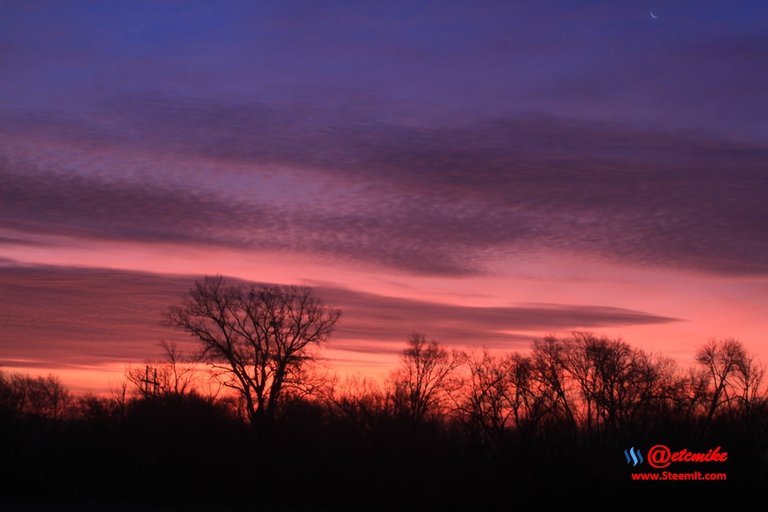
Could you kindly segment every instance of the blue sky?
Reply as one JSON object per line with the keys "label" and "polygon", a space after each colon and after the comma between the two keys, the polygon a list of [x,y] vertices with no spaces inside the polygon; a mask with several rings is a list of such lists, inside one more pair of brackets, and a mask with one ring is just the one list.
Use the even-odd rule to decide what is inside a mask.
{"label": "blue sky", "polygon": [[[6,108],[76,111],[97,109],[97,103],[123,94],[152,92],[198,100],[210,98],[238,103],[288,104],[363,111],[375,118],[426,123],[535,113],[568,118],[618,121],[652,129],[704,131],[757,141],[765,130],[765,103],[757,101],[767,78],[757,68],[766,50],[765,22],[768,9],[762,2],[219,2],[4,2],[0,10],[0,37]],[[652,9],[660,19],[649,17]]]}

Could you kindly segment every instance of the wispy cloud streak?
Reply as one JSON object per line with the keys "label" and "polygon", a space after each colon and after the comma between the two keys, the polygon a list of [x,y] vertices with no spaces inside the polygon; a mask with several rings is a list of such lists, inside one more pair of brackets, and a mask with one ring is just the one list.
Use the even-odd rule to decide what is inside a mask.
{"label": "wispy cloud streak", "polygon": [[[170,305],[176,304],[192,283],[193,277],[100,269],[18,265],[7,261],[0,268],[0,324],[3,328],[0,338],[0,364],[15,366],[83,367],[107,363],[138,361],[158,355],[157,344],[164,339],[175,339],[192,344],[185,336],[162,325],[163,313]],[[385,296],[326,285],[317,287],[318,294],[327,302],[339,306],[345,313],[330,346],[338,350],[374,354],[398,351],[406,336],[413,330],[422,330],[447,343],[462,345],[514,346],[530,339],[523,332],[662,323],[670,322],[674,319],[643,312],[613,307],[547,304],[500,307],[472,307]]]}

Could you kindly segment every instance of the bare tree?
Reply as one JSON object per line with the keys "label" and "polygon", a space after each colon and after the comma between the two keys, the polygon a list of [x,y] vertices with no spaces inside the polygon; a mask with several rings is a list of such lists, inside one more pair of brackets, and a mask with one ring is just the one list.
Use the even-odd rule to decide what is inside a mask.
{"label": "bare tree", "polygon": [[394,381],[395,389],[394,396],[395,410],[416,422],[423,420],[430,414],[440,412],[449,397],[449,392],[460,387],[453,374],[462,362],[462,355],[455,351],[450,353],[436,341],[428,341],[423,334],[413,333],[408,340],[408,346],[402,353],[402,368],[395,374]]}
{"label": "bare tree", "polygon": [[470,426],[482,435],[483,439],[498,448],[503,444],[507,430],[518,416],[519,408],[518,396],[514,384],[514,358],[510,355],[503,357],[496,357],[484,350],[480,356],[474,352],[467,357],[467,362],[469,369],[469,378],[465,401],[461,409]]}
{"label": "bare tree", "polygon": [[54,422],[61,421],[69,411],[72,400],[70,393],[59,379],[52,375],[34,378],[29,376],[17,373],[8,375],[0,371],[0,410],[12,417],[28,416],[46,418]]}
{"label": "bare tree", "polygon": [[555,408],[563,415],[567,424],[575,430],[578,420],[576,414],[575,401],[570,390],[570,383],[567,372],[567,366],[568,348],[566,343],[553,336],[549,336],[539,340],[535,340],[532,355],[536,378],[545,389],[545,394],[553,396]]}
{"label": "bare tree", "polygon": [[162,341],[160,345],[164,353],[164,357],[165,363],[162,374],[163,379],[161,384],[166,391],[174,396],[183,396],[195,390],[196,372],[196,368],[180,350],[177,344],[173,342]]}
{"label": "bare tree", "polygon": [[121,420],[125,418],[128,404],[128,384],[124,379],[116,386],[110,386],[110,399],[114,405],[117,415]]}
{"label": "bare tree", "polygon": [[736,381],[735,385],[740,406],[744,412],[748,417],[752,415],[756,406],[766,402],[766,391],[763,385],[763,381],[765,373],[765,367],[757,361],[753,356],[745,354],[745,357],[739,360],[737,364]]}
{"label": "bare tree", "polygon": [[72,398],[69,392],[58,377],[51,375],[45,377],[39,377],[35,379],[29,379],[28,410],[29,414],[46,417],[54,421],[60,421],[66,415],[71,404]]}
{"label": "bare tree", "polygon": [[254,426],[273,419],[284,389],[301,385],[306,364],[313,359],[309,349],[327,340],[341,314],[340,310],[324,305],[310,287],[230,284],[218,276],[196,281],[180,306],[171,307],[166,316],[171,325],[182,329],[197,338],[202,345],[201,358],[223,374],[225,385],[237,391],[244,403],[246,414]]}
{"label": "bare tree", "polygon": [[165,355],[161,361],[153,361],[145,363],[142,367],[128,367],[126,371],[126,378],[133,386],[138,394],[143,398],[157,397],[172,398],[179,398],[193,393],[198,394],[199,390],[196,367],[190,359],[181,352],[176,343],[163,341],[159,344]]}
{"label": "bare tree", "polygon": [[704,413],[701,411],[706,411],[709,405],[709,374],[705,369],[692,367],[687,369],[685,373],[678,378],[678,392],[676,396],[677,405],[686,421],[692,421]]}
{"label": "bare tree", "polygon": [[347,377],[342,386],[335,386],[327,390],[326,399],[338,411],[365,431],[370,433],[380,428],[393,413],[393,405],[391,397],[378,381],[355,377]]}
{"label": "bare tree", "polygon": [[513,391],[511,397],[515,425],[520,433],[525,436],[535,435],[543,421],[548,417],[552,416],[553,411],[557,410],[557,399],[550,386],[542,383],[534,361],[531,356],[524,356],[517,353],[508,355],[506,365],[510,373],[509,377]]}
{"label": "bare tree", "polygon": [[706,415],[706,420],[710,421],[718,410],[731,401],[734,388],[734,380],[740,367],[746,367],[746,361],[748,357],[741,343],[734,339],[725,339],[718,341],[712,340],[699,350],[696,357],[697,362],[703,366],[708,373],[710,386],[709,393],[709,404]]}
{"label": "bare tree", "polygon": [[480,432],[484,439],[497,449],[502,447],[506,441],[508,431],[514,429],[518,435],[528,439],[538,432],[543,421],[548,418],[559,418],[555,412],[559,410],[558,400],[551,386],[547,383],[543,383],[531,357],[513,353],[495,356],[483,351],[482,355],[470,354],[467,359],[470,375],[462,411],[472,427]]}
{"label": "bare tree", "polygon": [[29,378],[17,373],[7,373],[0,370],[0,409],[4,416],[11,418],[17,417],[23,414],[26,406],[28,391],[28,384]]}
{"label": "bare tree", "polygon": [[675,385],[673,377],[675,367],[667,360],[654,358],[620,340],[611,340],[605,337],[597,337],[590,333],[575,333],[568,341],[566,363],[569,375],[577,384],[582,400],[582,415],[585,428],[589,431],[607,428],[617,431],[636,423],[643,415],[666,404],[670,391],[670,387]]}
{"label": "bare tree", "polygon": [[766,395],[762,385],[765,369],[746,351],[741,342],[734,339],[724,339],[719,341],[711,340],[697,352],[696,361],[703,366],[706,377],[708,405],[705,418],[708,422],[721,410],[734,410],[739,408],[749,416],[756,405],[765,401]]}

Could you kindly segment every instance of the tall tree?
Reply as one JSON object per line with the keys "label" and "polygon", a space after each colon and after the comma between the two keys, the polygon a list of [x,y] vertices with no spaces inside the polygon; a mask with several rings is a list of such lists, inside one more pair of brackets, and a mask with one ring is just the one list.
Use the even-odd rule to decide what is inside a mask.
{"label": "tall tree", "polygon": [[762,376],[759,368],[748,355],[741,342],[735,339],[730,338],[717,341],[712,339],[698,351],[696,357],[697,362],[705,368],[709,378],[709,404],[706,415],[706,420],[710,422],[719,409],[733,406],[732,401],[752,396],[758,390]]}
{"label": "tall tree", "polygon": [[179,306],[171,307],[166,315],[169,323],[196,337],[202,344],[201,357],[225,376],[225,385],[237,391],[244,403],[245,411],[254,427],[274,419],[284,389],[301,386],[307,363],[313,359],[310,348],[327,340],[342,311],[324,304],[309,287],[291,286],[229,284],[221,275],[196,281]]}
{"label": "tall tree", "polygon": [[462,362],[462,355],[455,351],[450,353],[436,341],[428,341],[423,334],[413,333],[408,340],[408,346],[402,353],[402,365],[394,378],[395,390],[394,398],[396,411],[417,423],[423,420],[432,413],[440,413],[448,398],[451,391],[458,389],[459,385],[453,374]]}

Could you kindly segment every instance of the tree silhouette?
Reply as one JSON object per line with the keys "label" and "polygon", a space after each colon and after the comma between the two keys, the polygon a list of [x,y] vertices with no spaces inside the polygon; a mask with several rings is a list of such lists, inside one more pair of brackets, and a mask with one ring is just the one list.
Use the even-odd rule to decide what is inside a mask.
{"label": "tree silhouette", "polygon": [[674,369],[666,360],[658,360],[620,340],[613,340],[603,337],[599,338],[589,333],[576,333],[567,342],[564,363],[571,379],[575,381],[580,392],[582,421],[587,431],[610,429],[616,432],[637,422],[646,410],[659,406],[668,396],[667,386],[673,383],[669,378]]}
{"label": "tree silhouette", "polygon": [[17,373],[10,374],[0,371],[0,414],[9,418],[32,417],[45,418],[53,422],[60,422],[67,413],[72,401],[72,397],[70,393],[62,383],[60,379],[52,375],[34,378]]}
{"label": "tree silhouette", "polygon": [[765,374],[765,367],[756,360],[754,356],[746,354],[737,363],[736,385],[737,389],[737,396],[740,406],[750,420],[756,408],[765,403],[766,395],[766,391],[763,385],[763,381]]}
{"label": "tree silhouette", "polygon": [[[126,371],[126,380],[132,384],[135,391],[143,398],[161,397],[166,398],[179,398],[194,393],[200,395],[204,387],[193,360],[192,362],[189,357],[182,353],[177,344],[172,342],[161,342],[160,346],[164,354],[163,360],[146,362],[142,367],[129,367]],[[211,398],[216,395],[212,393]]]}
{"label": "tree silhouette", "polygon": [[461,354],[457,352],[450,353],[436,341],[428,341],[423,334],[414,333],[409,336],[407,348],[402,352],[402,367],[395,375],[394,382],[395,388],[394,395],[395,411],[417,423],[423,420],[430,414],[440,412],[451,390],[459,389],[459,383],[453,379],[453,374],[462,362]]}
{"label": "tree silhouette", "polygon": [[464,400],[461,410],[469,424],[484,440],[498,448],[502,446],[509,428],[519,424],[522,396],[516,384],[516,360],[510,355],[503,357],[496,357],[484,350],[481,354],[471,353],[466,357],[469,370],[469,378]]}
{"label": "tree silhouette", "polygon": [[[175,378],[169,361],[149,363],[158,367],[159,393],[146,396],[121,389],[112,396],[72,395],[55,379],[0,372],[0,503],[11,510],[16,500],[26,505],[60,503],[75,511],[84,503],[108,510],[120,504],[177,504],[181,507],[237,510],[274,502],[289,509],[319,503],[390,508],[394,500],[437,508],[464,502],[491,510],[509,508],[510,491],[527,493],[587,491],[597,496],[607,488],[637,491],[628,472],[653,470],[627,464],[623,452],[629,445],[644,451],[657,442],[678,449],[704,450],[717,446],[734,455],[723,465],[712,465],[712,471],[726,471],[736,490],[763,488],[768,472],[768,405],[761,366],[736,340],[713,341],[700,349],[697,368],[683,371],[669,361],[620,341],[579,332],[567,337],[539,340],[529,353],[497,351],[454,353],[418,333],[411,336],[402,354],[402,365],[387,382],[350,376],[309,399],[291,391],[302,375],[288,368],[282,394],[271,402],[279,404],[278,427],[265,430],[248,427],[248,413],[237,414],[245,399],[229,401],[235,394],[210,399],[195,392],[184,379],[183,360]],[[251,321],[240,302],[227,304],[232,329],[226,331],[238,357],[269,357],[264,353],[252,354],[239,331]],[[218,288],[196,307],[218,307],[222,293],[249,302],[248,287]],[[150,379],[144,366],[139,379],[155,381],[153,370]],[[211,360],[216,367],[227,368],[221,357]],[[218,326],[209,315],[203,325]],[[249,376],[261,369],[252,364]]]}
{"label": "tree silhouette", "polygon": [[270,422],[274,418],[284,389],[301,386],[307,363],[313,359],[309,348],[327,340],[341,314],[340,310],[323,304],[310,287],[228,284],[221,275],[196,281],[179,306],[171,307],[166,315],[169,323],[196,337],[202,344],[201,357],[214,368],[223,373],[225,385],[237,391],[243,402],[246,414],[254,426]]}
{"label": "tree silhouette", "polygon": [[707,385],[708,406],[705,418],[707,422],[711,422],[713,417],[721,410],[730,410],[739,407],[745,410],[751,410],[756,404],[765,399],[764,392],[761,388],[764,370],[746,351],[741,343],[734,339],[724,339],[719,341],[711,340],[697,352],[696,361],[703,366]]}
{"label": "tree silhouette", "polygon": [[560,415],[571,429],[577,429],[578,421],[571,389],[571,383],[569,379],[567,362],[568,352],[567,344],[553,336],[549,336],[539,340],[535,340],[532,355],[535,373],[534,377],[543,388],[543,394],[553,397],[552,413]]}

